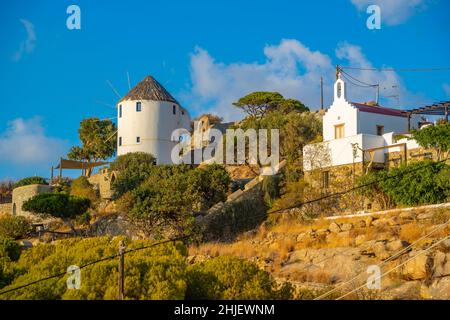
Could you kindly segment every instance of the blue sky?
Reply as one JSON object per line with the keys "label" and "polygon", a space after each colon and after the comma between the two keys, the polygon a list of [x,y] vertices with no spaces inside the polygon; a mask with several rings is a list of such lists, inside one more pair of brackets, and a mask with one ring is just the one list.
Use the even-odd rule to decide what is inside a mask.
{"label": "blue sky", "polygon": [[[149,73],[159,80],[194,116],[206,111],[215,112],[229,120],[239,119],[242,115],[230,105],[242,95],[257,90],[278,91],[287,97],[297,98],[314,109],[319,106],[319,78],[324,77],[326,105],[330,100],[335,64],[368,67],[419,68],[450,67],[450,21],[448,17],[450,2],[445,0],[418,0],[262,1],[105,1],[3,0],[0,6],[0,95],[2,99],[0,118],[0,178],[19,178],[31,175],[49,176],[49,168],[65,155],[69,147],[78,143],[77,129],[80,121],[87,117],[112,118],[117,114],[112,106],[119,100],[107,83],[111,82],[122,96],[128,91],[127,71],[133,86]],[[450,99],[450,71],[420,73],[348,71],[354,76],[366,82],[381,84],[381,104],[403,108],[421,106],[437,100]],[[366,7],[373,2],[381,6],[381,30],[368,30]],[[77,4],[81,10],[81,30],[67,30],[67,6]],[[374,100],[374,90],[350,87],[350,95],[355,101]],[[399,94],[399,100],[385,97]]]}

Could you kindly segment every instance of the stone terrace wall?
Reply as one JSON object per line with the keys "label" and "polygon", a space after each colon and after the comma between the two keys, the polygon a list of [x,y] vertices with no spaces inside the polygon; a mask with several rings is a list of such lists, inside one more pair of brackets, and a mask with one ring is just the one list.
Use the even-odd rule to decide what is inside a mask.
{"label": "stone terrace wall", "polygon": [[28,185],[16,188],[13,190],[12,207],[12,211],[13,215],[20,215],[28,217],[34,220],[37,220],[36,216],[31,213],[22,210],[22,206],[25,201],[38,194],[51,192],[53,189],[53,187],[48,185],[32,184],[34,185]]}

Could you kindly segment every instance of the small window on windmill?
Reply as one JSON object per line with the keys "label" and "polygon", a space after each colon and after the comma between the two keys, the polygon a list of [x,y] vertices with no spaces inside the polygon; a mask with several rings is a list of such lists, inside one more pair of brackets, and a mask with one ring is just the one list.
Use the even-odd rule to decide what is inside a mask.
{"label": "small window on windmill", "polygon": [[141,112],[141,102],[136,102],[136,112]]}
{"label": "small window on windmill", "polygon": [[173,113],[175,116],[176,112],[176,105],[173,105]]}
{"label": "small window on windmill", "polygon": [[120,103],[119,108],[119,118],[123,117],[122,116],[122,106]]}
{"label": "small window on windmill", "polygon": [[184,115],[185,114],[184,110],[181,110],[181,114]]}
{"label": "small window on windmill", "polygon": [[122,137],[119,137],[118,142],[119,146],[122,146]]}
{"label": "small window on windmill", "polygon": [[138,137],[140,136],[136,137],[136,143],[138,143],[138,145],[141,141],[140,137]]}

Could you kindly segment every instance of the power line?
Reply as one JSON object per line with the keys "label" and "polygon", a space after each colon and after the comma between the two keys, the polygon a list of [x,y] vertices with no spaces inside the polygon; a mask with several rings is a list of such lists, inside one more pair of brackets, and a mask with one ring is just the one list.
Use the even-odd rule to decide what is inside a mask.
{"label": "power line", "polygon": [[444,71],[450,71],[450,67],[430,68],[366,68],[358,67],[344,66],[340,66],[341,69],[357,70],[366,71],[374,71],[385,72],[383,71],[392,72],[425,72]]}
{"label": "power line", "polygon": [[[0,296],[1,295],[21,289],[41,282],[55,278],[59,278],[67,274],[67,272],[62,272],[57,274],[43,278],[37,280],[23,285],[0,292]],[[123,252],[125,254],[154,247],[159,245],[171,242],[174,242],[191,237],[189,236],[184,236],[162,241],[146,246],[127,250]],[[79,270],[95,264],[109,260],[113,259],[119,256],[119,254],[115,254],[110,256],[97,260],[87,263],[79,267]]]}
{"label": "power line", "polygon": [[426,163],[419,167],[414,168],[406,172],[401,172],[395,175],[390,176],[380,179],[364,184],[342,191],[326,195],[319,198],[304,202],[294,205],[268,212],[268,214],[271,214],[295,208],[301,207],[305,205],[313,203],[332,197],[341,195],[363,188],[376,184],[383,181],[391,179],[411,173],[417,171],[426,167],[430,165],[434,165],[448,161],[448,159],[444,159],[439,161]]}
{"label": "power line", "polygon": [[[425,239],[429,237],[438,230],[443,228],[450,224],[450,220],[444,224],[439,225],[435,227],[432,231],[411,243],[411,244],[397,252],[393,254],[381,263],[379,266],[380,267],[397,258],[404,253],[405,253],[411,249],[415,245]],[[355,280],[360,277],[364,273],[361,273],[346,281],[341,283],[337,286],[329,291],[315,298],[314,300],[319,300],[324,298],[328,296],[332,293],[337,291],[338,289]]]}
{"label": "power line", "polygon": [[352,76],[346,72],[342,70],[340,70],[343,74],[360,83],[366,86],[373,87],[379,86],[379,84],[370,84],[360,80]]}
{"label": "power line", "polygon": [[[410,261],[430,250],[434,247],[446,240],[450,239],[450,235],[438,241],[426,249],[422,251],[421,251],[417,254],[403,262],[377,277],[373,280],[378,280],[382,278],[384,276],[399,268]],[[345,297],[351,294],[352,293],[357,291],[367,285],[365,284],[362,285],[341,296],[336,299],[336,300],[340,300]]]}
{"label": "power line", "polygon": [[[336,196],[345,194],[353,191],[359,189],[390,179],[408,174],[424,168],[430,165],[434,165],[438,163],[446,162],[447,158],[439,161],[435,162],[426,163],[425,165],[412,169],[407,172],[402,172],[396,175],[386,177],[383,179],[379,179],[372,182],[355,187],[339,192],[331,194],[312,200],[304,202],[291,206],[275,210],[275,211],[265,213],[263,216],[276,213],[295,208],[301,207],[305,205],[321,201],[328,198]],[[61,277],[67,274],[67,272],[63,272],[31,282],[27,284],[0,292],[0,295],[27,287],[41,282],[55,278]],[[146,246],[138,248],[127,250],[123,252],[124,254],[141,250],[147,249],[165,243],[178,241],[187,239],[193,236],[182,236],[172,239],[166,240]],[[94,264],[113,259],[119,256],[119,254],[115,254],[108,257],[93,261],[81,266],[80,269],[82,269]]]}

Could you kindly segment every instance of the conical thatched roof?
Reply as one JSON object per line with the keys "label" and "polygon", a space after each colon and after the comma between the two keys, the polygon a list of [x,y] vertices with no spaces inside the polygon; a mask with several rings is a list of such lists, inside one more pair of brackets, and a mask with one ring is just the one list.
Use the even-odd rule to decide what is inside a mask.
{"label": "conical thatched roof", "polygon": [[155,79],[151,76],[147,76],[126,94],[119,102],[126,100],[143,100],[166,101],[173,102],[179,104],[174,97]]}

